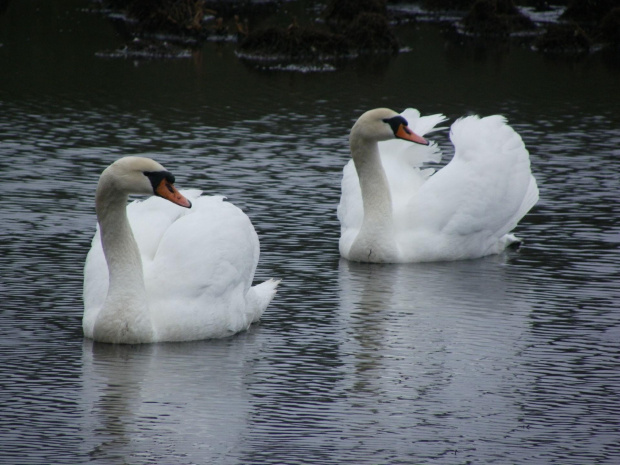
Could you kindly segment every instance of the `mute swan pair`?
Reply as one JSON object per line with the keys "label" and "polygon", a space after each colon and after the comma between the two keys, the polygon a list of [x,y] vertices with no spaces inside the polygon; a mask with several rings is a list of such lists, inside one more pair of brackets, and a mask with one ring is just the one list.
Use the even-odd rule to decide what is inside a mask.
{"label": "mute swan pair", "polygon": [[[96,207],[99,225],[84,267],[84,335],[97,341],[115,343],[139,343],[195,340],[228,336],[245,329],[258,320],[274,296],[279,282],[272,279],[251,287],[259,256],[259,239],[247,215],[219,196],[201,196],[199,191],[176,191],[173,176],[154,160],[128,156],[113,163],[102,174],[96,191]],[[341,224],[340,253],[349,260],[371,262],[411,262],[467,259],[498,253],[517,240],[510,232],[538,200],[538,189],[530,170],[529,155],[520,138],[500,116],[463,118],[452,125],[451,137],[456,149],[454,159],[439,172],[421,167],[424,162],[438,162],[441,156],[436,144],[430,144],[422,137],[446,119],[442,114],[422,117],[412,108],[400,115],[389,109],[374,109],[361,116],[350,131],[351,161],[344,167],[341,201],[337,211]],[[155,195],[145,201],[127,205],[128,194]]]}
{"label": "mute swan pair", "polygon": [[340,254],[351,261],[388,263],[442,261],[477,258],[502,252],[508,245],[519,241],[510,232],[538,200],[538,188],[530,169],[529,155],[519,135],[498,115],[482,118],[471,116],[456,121],[451,127],[450,137],[455,147],[455,157],[440,171],[422,167],[424,162],[439,162],[441,154],[436,144],[427,142],[423,136],[447,119],[441,114],[421,117],[417,110],[409,109],[400,114],[388,109],[374,109],[363,114],[354,125],[350,134],[351,159],[344,169],[338,215],[341,225]]}
{"label": "mute swan pair", "polygon": [[[201,196],[199,191],[178,191],[174,186],[174,177],[159,164],[149,158],[127,157],[116,161],[103,171],[96,191],[96,208],[99,225],[86,260],[84,272],[84,303],[83,330],[86,337],[102,342],[115,343],[144,343],[168,341],[186,341],[228,336],[246,329],[259,318],[274,296],[279,282],[272,279],[251,287],[259,256],[259,243],[257,235],[248,217],[239,209],[218,196]],[[129,194],[156,195],[144,201],[127,204]]]}

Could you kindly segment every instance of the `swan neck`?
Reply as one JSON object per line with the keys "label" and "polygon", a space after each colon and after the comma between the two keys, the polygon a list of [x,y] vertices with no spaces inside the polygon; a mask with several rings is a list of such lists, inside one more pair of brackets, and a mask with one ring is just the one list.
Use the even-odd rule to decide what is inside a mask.
{"label": "swan neck", "polygon": [[362,196],[364,212],[364,223],[371,222],[381,224],[385,227],[392,225],[392,201],[387,178],[385,171],[382,165],[377,142],[373,141],[356,139],[351,139],[351,152],[359,179]]}
{"label": "swan neck", "polygon": [[148,342],[153,336],[153,330],[149,315],[140,253],[127,216],[127,208],[128,194],[117,190],[102,177],[96,193],[96,208],[103,250],[108,267],[109,277],[108,293],[103,307],[98,315],[94,330],[95,339],[104,342],[118,342],[131,343]]}
{"label": "swan neck", "polygon": [[392,201],[387,177],[381,162],[377,141],[351,137],[351,151],[359,180],[362,197],[364,216],[362,225],[349,253],[349,258],[356,261],[375,262],[394,262],[398,257],[398,249],[395,239],[392,208]]}
{"label": "swan neck", "polygon": [[144,290],[144,284],[142,266],[139,249],[130,226],[126,211],[128,195],[97,195],[96,207],[103,249],[108,264],[110,283],[110,292],[127,279],[131,281],[133,286],[137,285]]}

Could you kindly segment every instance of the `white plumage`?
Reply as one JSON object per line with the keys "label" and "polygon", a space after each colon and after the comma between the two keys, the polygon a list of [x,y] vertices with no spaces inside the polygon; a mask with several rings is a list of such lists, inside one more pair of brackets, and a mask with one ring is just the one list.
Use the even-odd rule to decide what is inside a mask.
{"label": "white plumage", "polygon": [[[127,205],[127,195],[118,197],[105,191],[113,191],[116,186],[101,189],[104,177],[102,173],[98,195],[98,213],[99,225],[86,261],[84,273],[84,310],[83,327],[85,336],[106,342],[132,343],[137,342],[181,341],[224,337],[246,329],[259,318],[275,294],[278,281],[269,280],[252,288],[252,282],[259,258],[259,243],[257,235],[247,215],[220,196],[202,196],[200,191],[181,191],[182,195],[191,200],[191,209],[185,209],[156,196]],[[136,182],[148,181],[143,172],[163,170],[161,165],[148,166],[152,160],[135,157],[128,157],[116,162],[117,168],[109,177],[129,176],[122,170],[137,169]],[[117,261],[118,286],[109,290],[109,268],[102,246],[101,231],[104,227],[112,232],[105,251],[108,259]],[[137,244],[140,260],[131,259],[130,249]],[[124,210],[131,229],[129,233],[121,224]],[[128,189],[136,193],[145,193],[146,188]],[[111,209],[117,209],[116,213],[102,213]],[[107,208],[99,207],[99,203],[105,204]],[[131,231],[135,240],[132,246]]]}
{"label": "white plumage", "polygon": [[440,161],[442,155],[436,144],[422,145],[398,139],[388,121],[405,121],[414,135],[422,136],[436,129],[436,125],[445,120],[443,115],[420,116],[418,110],[410,109],[400,114],[384,108],[368,111],[358,119],[351,132],[352,160],[344,167],[341,198],[338,214],[341,224],[340,252],[343,257],[356,261],[387,262],[417,262],[468,259],[498,253],[517,240],[510,232],[538,200],[538,188],[530,170],[529,155],[519,135],[498,115],[481,118],[472,115],[458,120],[452,125],[450,135],[455,148],[454,158],[441,170],[423,167],[424,163]]}

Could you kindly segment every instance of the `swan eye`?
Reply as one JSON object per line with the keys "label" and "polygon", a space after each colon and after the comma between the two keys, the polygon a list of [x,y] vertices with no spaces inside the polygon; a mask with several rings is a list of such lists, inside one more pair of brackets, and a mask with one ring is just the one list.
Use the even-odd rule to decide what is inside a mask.
{"label": "swan eye", "polygon": [[408,123],[406,119],[401,115],[397,115],[397,116],[390,118],[383,119],[382,121],[388,124],[391,128],[394,134],[398,132],[401,127],[404,129],[407,134],[411,134],[411,130],[408,127]]}
{"label": "swan eye", "polygon": [[147,171],[142,172],[149,180],[153,188],[154,193],[160,184],[165,180],[167,185],[174,184],[175,178],[170,172],[166,171],[157,171],[153,172]]}

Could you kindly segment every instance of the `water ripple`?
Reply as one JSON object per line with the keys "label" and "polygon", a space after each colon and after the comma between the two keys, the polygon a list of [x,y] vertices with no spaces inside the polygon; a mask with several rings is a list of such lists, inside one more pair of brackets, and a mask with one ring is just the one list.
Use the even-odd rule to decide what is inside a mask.
{"label": "water ripple", "polygon": [[[340,260],[337,247],[339,227],[336,217],[342,167],[349,158],[347,132],[355,116],[372,105],[408,105],[412,85],[419,91],[420,105],[457,116],[472,109],[439,75],[429,84],[413,79],[413,52],[397,59],[389,71],[359,75],[351,70],[319,76],[265,75],[226,62],[226,52],[208,63],[151,64],[134,70],[131,63],[107,63],[105,69],[122,83],[121,74],[136,80],[115,88],[85,81],[80,91],[57,94],[18,89],[18,99],[0,91],[0,252],[2,307],[0,314],[0,457],[11,463],[220,463],[224,464],[515,463],[617,463],[620,377],[619,205],[617,201],[620,135],[614,109],[573,94],[565,103],[555,93],[542,104],[487,95],[491,77],[481,72],[486,64],[458,62],[459,88],[476,80],[475,109],[506,112],[516,123],[532,155],[532,167],[541,188],[541,201],[516,229],[525,242],[520,251],[473,261],[402,266],[355,265]],[[262,252],[256,278],[283,277],[279,293],[258,325],[230,340],[137,347],[100,346],[81,339],[82,268],[95,226],[93,196],[100,171],[117,158],[129,154],[155,157],[177,176],[177,184],[223,195],[247,212],[260,235]],[[168,92],[156,97],[140,87],[152,77]],[[450,145],[445,131],[435,135],[449,160]],[[187,71],[192,75],[175,88],[159,81],[174,82]],[[521,51],[505,59],[521,70]],[[543,88],[550,92],[560,77],[557,70]],[[506,70],[497,62],[503,89]],[[438,73],[431,56],[425,63]],[[430,92],[441,81],[443,92]]]}

